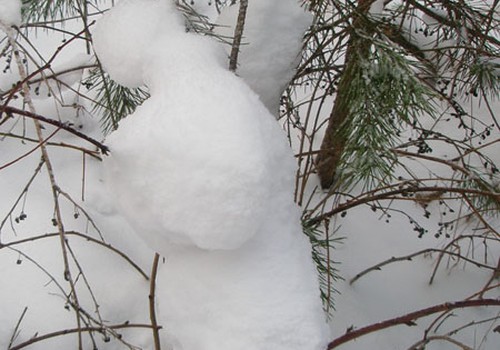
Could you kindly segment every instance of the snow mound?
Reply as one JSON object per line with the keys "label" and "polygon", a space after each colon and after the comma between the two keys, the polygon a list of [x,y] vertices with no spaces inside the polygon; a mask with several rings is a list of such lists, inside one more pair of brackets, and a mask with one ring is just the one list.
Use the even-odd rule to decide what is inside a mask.
{"label": "snow mound", "polygon": [[[179,15],[157,1],[143,1],[123,1],[105,17],[94,34],[96,42],[114,44],[95,46],[99,57],[110,66],[108,70],[113,79],[118,72],[118,81],[123,83],[122,68],[135,61],[135,72],[143,72],[133,79],[145,81],[150,88],[152,97],[120,124],[120,129],[109,137],[108,142],[113,154],[105,163],[109,183],[117,197],[117,201],[128,218],[154,249],[164,253],[170,250],[173,245],[195,245],[204,249],[235,249],[260,230],[272,208],[271,196],[286,185],[286,196],[291,196],[294,161],[282,132],[253,92],[238,78],[222,67],[222,49],[209,39],[185,32],[181,25],[164,26],[160,23],[179,23]],[[148,18],[159,25],[135,31],[137,42],[149,43],[148,49],[131,53],[132,57],[126,60],[116,53],[128,51],[131,42],[114,39],[115,33],[120,40],[130,27],[140,28]]]}
{"label": "snow mound", "polygon": [[[123,82],[121,60],[115,52],[125,52],[130,43],[120,40],[129,27],[141,27],[147,18],[156,25],[153,34],[149,29],[133,32],[137,41],[147,44],[147,48],[133,53],[134,81],[144,81],[152,95],[134,113],[121,121],[118,129],[106,140],[112,153],[103,163],[107,185],[119,209],[149,246],[166,257],[166,263],[159,272],[160,323],[169,331],[169,345],[178,350],[320,350],[326,346],[327,329],[321,305],[317,275],[311,257],[310,243],[301,231],[300,212],[293,201],[293,177],[296,165],[284,134],[270,113],[244,81],[225,68],[223,49],[212,39],[187,32],[179,25],[166,26],[161,23],[179,23],[179,12],[154,0],[142,1],[123,1],[104,16],[104,22],[94,34],[97,42],[114,42],[109,45],[96,45],[96,51],[113,79],[118,72],[118,80]],[[114,27],[107,32],[106,23]]]}

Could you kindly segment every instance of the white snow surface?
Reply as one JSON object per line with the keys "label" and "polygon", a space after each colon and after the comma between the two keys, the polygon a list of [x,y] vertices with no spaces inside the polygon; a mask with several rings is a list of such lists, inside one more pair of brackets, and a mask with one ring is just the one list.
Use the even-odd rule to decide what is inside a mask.
{"label": "white snow surface", "polygon": [[[161,272],[165,284],[158,295],[163,324],[169,331],[174,349],[193,350],[237,349],[302,350],[324,349],[328,339],[326,323],[320,300],[317,276],[312,262],[310,244],[301,231],[300,213],[292,198],[295,163],[284,134],[257,96],[242,80],[226,69],[223,50],[215,41],[186,32],[171,2],[124,0],[104,16],[94,33],[96,53],[112,77],[126,84],[143,81],[150,89],[151,97],[131,115],[121,122],[118,129],[107,140],[112,155],[103,162],[107,183],[121,212],[151,247],[166,257],[166,263]],[[124,73],[133,67],[135,72],[128,77]]]}
{"label": "white snow surface", "polygon": [[[287,270],[298,269],[294,262],[309,254],[300,246],[306,245],[303,238],[284,240],[282,236],[285,230],[298,237],[295,215],[289,201],[282,198],[285,203],[272,209],[277,218],[274,224],[279,230],[270,225],[258,232],[238,249],[202,250],[191,246],[171,252],[161,262],[157,278],[158,322],[161,326],[162,349],[181,348],[181,342],[168,336],[173,333],[194,343],[203,338],[211,346],[229,332],[234,334],[227,342],[227,348],[233,347],[242,331],[248,337],[248,330],[253,329],[256,339],[288,336],[293,324],[279,330],[281,313],[272,311],[281,306],[284,310],[309,282],[300,279],[311,267],[306,263],[296,274]],[[441,247],[449,243],[446,239],[432,237],[444,215],[442,206],[435,202],[427,208],[432,214],[431,219],[424,219],[419,205],[408,203],[396,208],[422,220],[430,232],[421,239],[417,238],[406,218],[395,216],[387,223],[368,208],[359,207],[348,211],[346,217],[335,217],[338,234],[347,238],[332,251],[345,281],[336,281],[334,286],[342,292],[335,299],[330,340],[345,333],[348,328],[357,328],[433,305],[468,298],[491,279],[491,272],[471,264],[458,263],[453,269],[441,264],[435,282],[429,286],[429,279],[436,264],[436,254],[386,266],[365,276],[350,286],[349,280],[368,267],[392,257],[399,257],[423,249]],[[69,294],[69,283],[64,280],[61,248],[58,236],[30,241],[33,237],[58,231],[51,222],[55,207],[45,167],[31,185],[26,195],[19,197],[40,161],[35,142],[2,136],[0,140],[0,167],[18,158],[16,163],[0,170],[0,219],[7,221],[1,229],[0,264],[0,349],[7,349],[11,340],[16,345],[42,335],[76,327],[75,312],[66,310],[65,294]],[[102,318],[107,325],[134,324],[149,324],[148,299],[150,283],[119,255],[100,245],[75,236],[68,236],[68,240],[100,306],[96,308],[81,275],[76,284],[81,306],[95,318]],[[67,147],[47,145],[58,185],[85,209],[102,233],[105,242],[126,254],[148,274],[154,251],[143,242],[117,210],[101,179],[102,164],[88,155],[84,167],[81,152]],[[78,97],[78,84],[59,93],[57,84],[50,84],[53,98],[42,92],[34,101],[37,113],[72,123],[89,136],[101,141],[97,115],[90,115],[91,104]],[[396,350],[405,349],[420,340],[435,317],[417,320],[414,327],[403,325],[365,336],[344,345],[340,349],[364,350],[373,349]],[[117,350],[128,348],[121,340],[143,349],[154,349],[150,328],[127,328],[118,330],[122,340],[112,336],[107,342],[101,333],[92,333],[98,349]],[[497,350],[499,334],[492,331],[499,325],[493,320],[463,330],[452,337],[476,350]],[[445,334],[471,321],[479,321],[499,315],[496,308],[460,309],[438,326],[439,331],[430,335]],[[66,231],[83,232],[99,241],[100,237],[81,210],[61,196],[60,201]],[[29,350],[78,349],[77,334],[66,334],[31,344]],[[60,45],[60,36],[40,32],[30,37],[38,51],[48,59]],[[21,122],[23,118],[9,118],[0,128],[2,132],[10,132],[36,139],[31,121]],[[52,69],[58,73],[86,47],[83,41],[75,41],[60,53],[61,63],[54,62]],[[60,130],[49,141],[90,148],[86,141]],[[0,77],[0,89],[7,89],[19,79],[14,64],[9,73]],[[425,347],[434,350],[450,350],[458,347],[446,341],[435,341]],[[307,338],[307,322],[303,322],[301,310],[297,310],[296,329]],[[445,149],[437,143],[433,146],[440,156],[449,154],[449,160],[456,156],[456,149]],[[488,262],[496,263],[499,255],[498,245],[488,246]],[[88,333],[83,333],[83,349],[92,349],[93,345]],[[438,132],[452,132],[457,128],[444,121]],[[490,156],[499,165],[500,152],[493,146]],[[475,256],[483,256],[482,243],[472,248]],[[44,123],[44,134],[47,138],[56,129]],[[487,298],[499,298],[498,287],[486,294]],[[476,115],[489,117],[485,105]],[[75,20],[73,31],[81,31],[82,23]],[[8,105],[23,107],[21,97]],[[498,218],[492,218],[490,224],[498,229],[500,225]],[[472,228],[457,227],[457,234],[465,233]],[[160,84],[153,91],[164,91],[168,88]],[[197,326],[200,337],[190,338]],[[24,220],[14,221],[22,213],[28,214]],[[261,328],[252,327],[256,320],[262,323]],[[205,48],[220,49],[204,42]],[[192,104],[200,97],[192,93]],[[308,309],[307,303],[293,306]],[[307,285],[303,295],[312,293]],[[318,308],[314,297],[311,308]],[[74,278],[79,270],[73,265]],[[500,107],[498,102],[493,106],[496,112]],[[3,68],[6,58],[0,56]],[[264,345],[260,349],[275,349]],[[210,58],[211,63],[221,58]],[[184,320],[177,325],[173,320]],[[177,139],[184,140],[180,132]]]}
{"label": "white snow surface", "polygon": [[[280,98],[286,86],[292,79],[300,59],[299,54],[301,48],[303,35],[312,22],[312,15],[299,5],[298,0],[250,0],[248,4],[247,14],[244,27],[242,43],[239,54],[237,72],[258,95],[264,104],[276,117],[279,112]],[[223,9],[217,21],[219,26],[215,28],[215,32],[226,37],[233,37],[239,10],[238,4]]]}
{"label": "white snow surface", "polygon": [[375,17],[379,17],[384,15],[384,8],[385,10],[384,0],[376,0],[370,5],[370,9],[369,11],[370,15]]}
{"label": "white snow surface", "polygon": [[15,25],[17,26],[21,24],[21,0],[0,0],[0,23],[6,26],[10,26]]}
{"label": "white snow surface", "polygon": [[155,37],[174,28],[180,28],[182,22],[180,16],[170,17],[169,21],[165,21],[162,15],[168,12],[171,7],[170,1],[154,1],[148,6],[144,6],[143,2],[124,0],[112,10],[118,15],[114,16],[107,16],[99,21],[93,39],[94,48],[99,54],[99,59],[106,70],[112,75],[114,80],[124,86],[132,88],[144,85],[142,70],[143,53],[151,49],[151,43],[155,41]]}

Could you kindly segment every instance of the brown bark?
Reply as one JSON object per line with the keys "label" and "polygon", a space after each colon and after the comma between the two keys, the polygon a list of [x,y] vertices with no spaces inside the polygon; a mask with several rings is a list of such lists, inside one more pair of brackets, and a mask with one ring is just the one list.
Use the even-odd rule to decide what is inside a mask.
{"label": "brown bark", "polygon": [[248,5],[248,0],[241,0],[240,3],[239,12],[237,20],[231,52],[230,56],[230,60],[229,69],[234,72],[236,71],[237,67],[238,57],[242,40]]}
{"label": "brown bark", "polygon": [[369,56],[371,43],[370,40],[356,34],[357,31],[366,31],[366,16],[374,0],[360,0],[354,16],[351,32],[346,54],[344,70],[340,79],[334,104],[329,119],[326,131],[316,161],[316,167],[322,188],[326,189],[331,187],[334,184],[340,161],[342,157],[347,140],[347,136],[341,132],[350,121],[350,94],[349,85],[354,75],[359,71],[361,62]]}
{"label": "brown bark", "polygon": [[488,306],[500,306],[500,300],[494,299],[479,299],[477,300],[467,300],[437,305],[424,309],[407,314],[403,316],[391,319],[355,330],[350,331],[328,344],[327,350],[334,349],[340,345],[370,333],[398,325],[406,325],[410,326],[415,325],[415,320],[424,317],[440,312],[443,312],[461,308]]}

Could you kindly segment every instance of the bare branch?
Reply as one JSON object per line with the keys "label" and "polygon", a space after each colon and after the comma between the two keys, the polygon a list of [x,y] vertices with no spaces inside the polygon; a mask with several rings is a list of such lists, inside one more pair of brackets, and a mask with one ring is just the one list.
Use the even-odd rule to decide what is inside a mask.
{"label": "bare branch", "polygon": [[334,340],[328,344],[327,350],[330,350],[338,347],[338,346],[368,334],[398,325],[413,325],[415,320],[440,312],[465,308],[487,306],[500,306],[500,300],[496,299],[480,299],[478,300],[469,300],[446,303],[437,305],[406,314],[402,316],[390,319],[354,330],[350,331]]}
{"label": "bare branch", "polygon": [[155,299],[156,285],[156,278],[159,261],[159,254],[155,253],[150,280],[149,306],[150,311],[151,327],[153,332],[154,346],[154,350],[161,350],[159,331],[161,328],[161,326],[158,326],[156,315]]}
{"label": "bare branch", "polygon": [[360,205],[382,200],[394,199],[394,196],[397,195],[420,192],[445,192],[461,194],[470,194],[486,196],[494,200],[498,203],[500,203],[500,195],[499,193],[463,188],[459,188],[440,186],[424,186],[420,187],[411,187],[413,188],[402,187],[389,191],[378,193],[367,192],[361,196],[355,199],[349,200],[336,206],[336,207],[329,211],[308,220],[310,224],[316,224],[334,215],[355,207]]}
{"label": "bare branch", "polygon": [[8,349],[11,349],[12,346],[19,333],[19,328],[25,315],[28,309],[28,307],[24,307],[23,311],[17,322],[11,337],[9,344]]}
{"label": "bare branch", "polygon": [[457,253],[451,252],[445,249],[441,249],[429,248],[405,256],[397,257],[392,257],[365,270],[359,273],[353,278],[349,282],[350,286],[351,285],[363,276],[369,273],[369,272],[381,270],[381,268],[385,266],[396,262],[405,261],[412,261],[413,258],[424,254],[431,253],[439,253],[444,256],[445,255],[456,257],[463,260],[468,262],[480,268],[485,268],[497,272],[497,268],[492,266],[486,265],[468,258]]}
{"label": "bare branch", "polygon": [[[149,280],[149,276],[127,255],[118,249],[114,247],[110,244],[94,238],[88,235],[75,231],[65,231],[66,236],[74,236],[82,238],[88,241],[102,246],[112,251],[117,254],[129,263],[135,269],[147,280]],[[31,237],[24,239],[6,243],[4,244],[0,244],[0,249],[35,241],[47,238],[59,237],[59,233],[47,233],[47,234]]]}
{"label": "bare branch", "polygon": [[455,345],[459,347],[463,350],[474,350],[474,349],[448,336],[430,336],[423,339],[421,340],[411,346],[408,350],[415,350],[422,349],[422,346],[424,346],[432,341],[445,341]]}
{"label": "bare branch", "polygon": [[151,325],[147,324],[136,324],[124,323],[124,324],[108,326],[104,327],[81,327],[53,332],[31,338],[29,340],[9,348],[8,350],[19,350],[41,341],[61,336],[82,332],[99,332],[104,334],[109,329],[118,330],[116,329],[145,328],[151,328]]}
{"label": "bare branch", "polygon": [[57,127],[61,129],[65,130],[78,137],[85,140],[94,145],[106,156],[109,152],[109,148],[105,145],[98,141],[86,135],[71,127],[68,123],[64,123],[60,121],[53,119],[47,118],[41,115],[9,106],[0,106],[0,113],[15,114],[21,115],[30,118],[34,120],[43,122]]}
{"label": "bare branch", "polygon": [[238,56],[241,44],[245,22],[247,9],[248,5],[248,0],[240,0],[239,14],[238,15],[231,52],[230,59],[229,69],[232,71],[236,71],[237,67]]}

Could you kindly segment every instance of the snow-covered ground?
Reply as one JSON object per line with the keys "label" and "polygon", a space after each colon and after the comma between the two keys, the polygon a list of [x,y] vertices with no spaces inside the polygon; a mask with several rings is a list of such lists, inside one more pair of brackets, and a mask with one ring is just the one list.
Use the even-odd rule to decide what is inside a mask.
{"label": "snow-covered ground", "polygon": [[[444,246],[446,237],[434,238],[443,211],[437,202],[430,205],[431,218],[422,218],[422,207],[411,202],[397,208],[423,220],[430,233],[419,239],[406,217],[395,215],[388,220],[362,205],[336,218],[337,234],[346,238],[331,251],[344,280],[337,283],[336,308],[329,322],[330,334],[324,339],[319,296],[304,237],[299,232],[298,210],[291,205],[293,166],[285,140],[273,118],[243,81],[223,69],[225,55],[219,46],[184,33],[170,6],[158,5],[148,17],[126,17],[142,47],[126,47],[127,53],[137,53],[135,62],[113,60],[131,57],[114,44],[116,23],[105,29],[101,43],[96,48],[111,76],[128,85],[148,84],[153,96],[104,143],[111,147],[111,157],[82,151],[96,149],[86,140],[44,122],[42,131],[55,178],[50,178],[45,164],[40,168],[41,152],[32,118],[1,118],[0,131],[0,348],[7,349],[47,334],[54,335],[25,347],[30,349],[77,348],[79,334],[83,337],[84,349],[154,348],[149,299],[154,252],[162,253],[156,280],[156,310],[163,350],[170,344],[175,349],[319,349],[319,342],[336,338],[352,327],[357,328],[437,304],[466,299],[491,280],[492,271],[462,262],[451,269],[452,261],[444,260],[433,283],[429,284],[438,253],[430,253],[385,266],[349,283],[360,272],[384,260]],[[68,124],[95,140],[103,141],[97,116],[90,114],[91,103],[78,95],[80,70],[67,88],[48,90],[32,88],[36,113]],[[458,309],[437,324],[441,335],[467,323],[492,318],[488,322],[472,326],[452,337],[474,349],[493,350],[499,347],[498,308]],[[417,320],[414,326],[403,325],[368,335],[339,347],[343,349],[406,349],[418,342],[435,316]],[[63,48],[61,56],[51,65],[55,72],[64,70],[68,62],[93,63],[82,41],[74,41]],[[4,25],[19,24],[19,0],[0,0],[0,21]],[[261,86],[265,98],[279,94],[290,73],[266,64],[266,75],[276,75],[276,86]],[[20,78],[13,57],[9,67],[0,77],[0,95]],[[40,32],[37,39],[44,57],[49,57],[62,42]],[[425,349],[456,349],[461,347],[443,338],[430,343]],[[494,266],[500,254],[498,244],[488,246],[488,263]],[[286,26],[277,25],[272,32],[277,38],[284,31],[293,51],[294,43]],[[280,15],[293,0],[279,0],[274,8]],[[28,109],[20,94],[8,106]],[[483,295],[489,298],[499,298],[498,287]],[[484,246],[478,244],[470,254],[484,255]],[[61,223],[66,233],[67,243],[60,240]],[[500,231],[498,217],[489,223]],[[255,78],[254,73],[242,71],[242,77]],[[55,201],[51,186],[55,182],[58,195]],[[78,300],[74,298],[69,280],[73,281]],[[78,32],[82,23],[67,24]],[[65,257],[72,275],[65,275]],[[289,14],[300,17],[294,4]],[[500,153],[492,153],[495,163],[500,162]],[[282,64],[291,68],[290,54]],[[176,32],[167,39],[162,31]],[[169,217],[166,207],[177,212]],[[304,28],[308,15],[299,21]],[[161,22],[163,9],[168,22]],[[1,69],[8,64],[3,56]],[[468,231],[464,225],[456,233]],[[78,327],[93,331],[77,332]],[[261,6],[268,2],[253,0]],[[58,210],[63,220],[58,223]]]}

